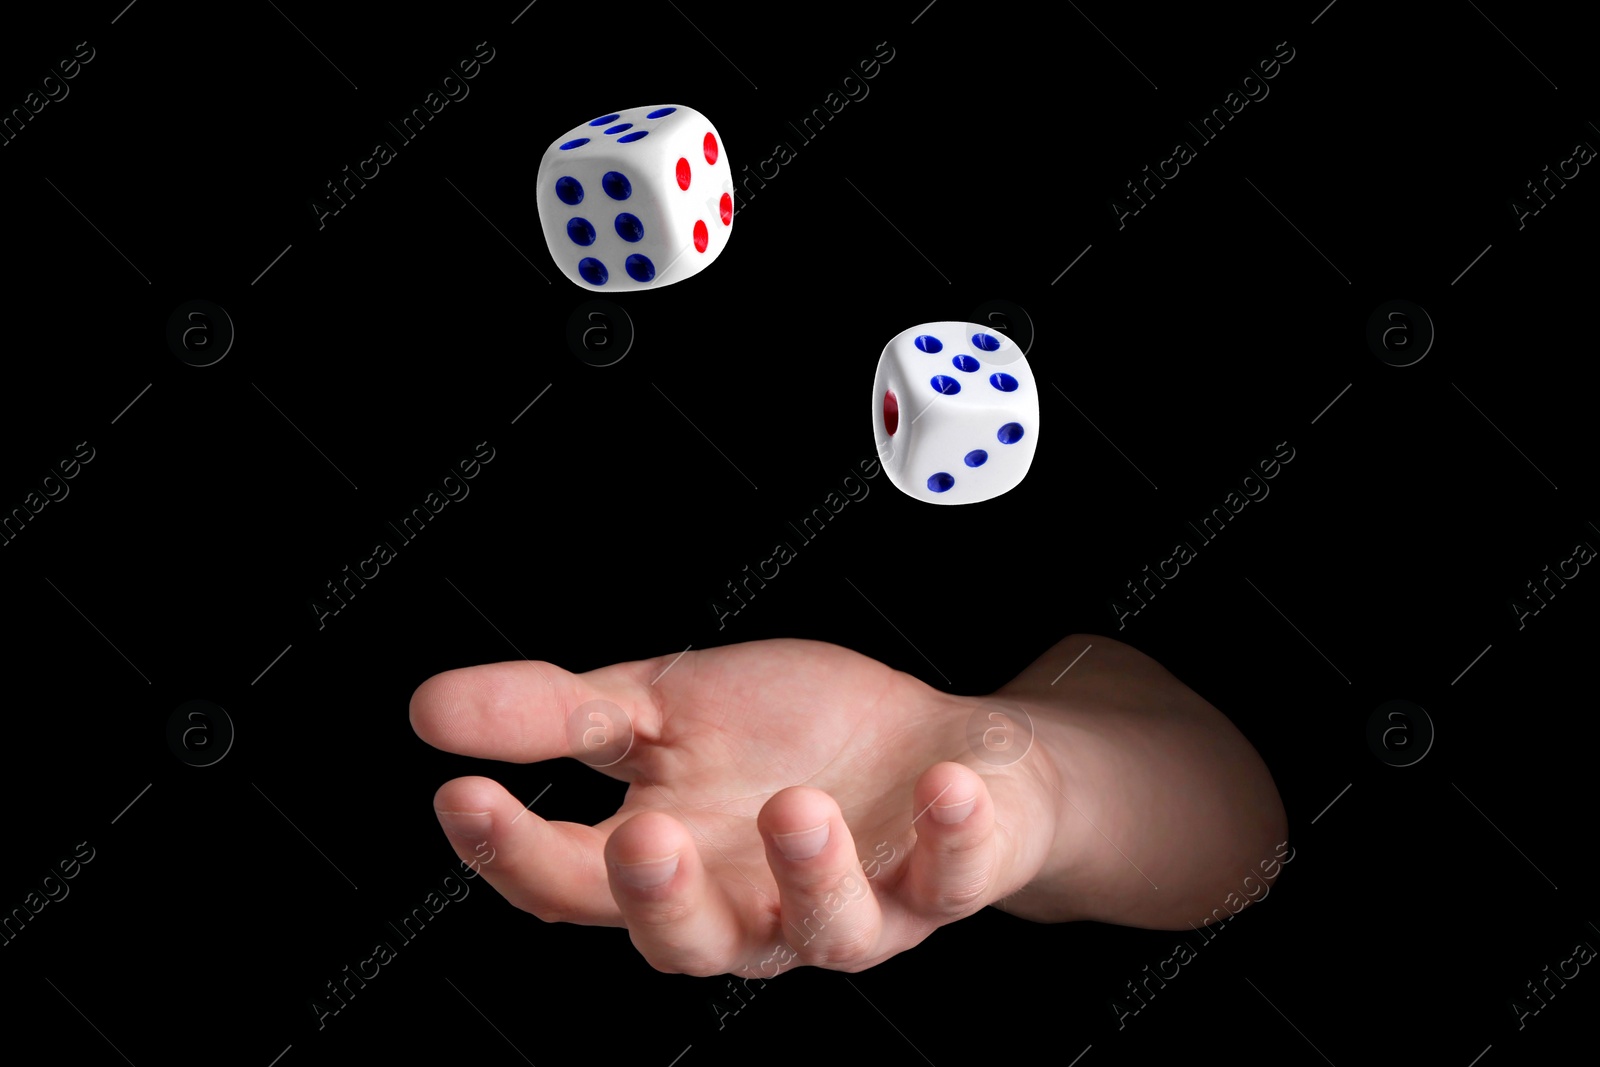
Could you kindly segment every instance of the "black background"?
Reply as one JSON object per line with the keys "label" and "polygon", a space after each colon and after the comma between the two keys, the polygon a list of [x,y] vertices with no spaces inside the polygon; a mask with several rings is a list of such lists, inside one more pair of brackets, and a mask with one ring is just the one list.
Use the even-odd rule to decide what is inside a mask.
{"label": "black background", "polygon": [[[1519,1028],[1512,998],[1600,932],[1591,862],[1593,582],[1586,568],[1519,629],[1512,597],[1599,532],[1590,438],[1595,179],[1586,167],[1519,229],[1512,199],[1596,130],[1590,44],[1564,12],[1462,3],[1414,13],[1365,2],[1172,10],[921,1],[848,10],[695,4],[314,8],[114,1],[5,25],[0,104],[8,112],[84,39],[96,56],[0,153],[7,331],[0,508],[9,514],[81,440],[95,457],[0,553],[7,634],[6,913],[84,840],[96,858],[0,952],[12,1042],[32,1036],[72,1063],[336,1063],[367,1053],[444,1054],[486,1062],[747,1063],[769,1051],[841,1062],[961,1062],[978,1055],[1097,1064],[1230,1049],[1277,1062],[1546,1062],[1595,1009],[1587,968]],[[957,693],[986,694],[1070,632],[1111,635],[1149,652],[1236,722],[1268,761],[1288,809],[1295,857],[1265,904],[1240,917],[1120,1029],[1110,1003],[1180,936],[1091,924],[1032,925],[989,909],[865,974],[786,973],[718,1027],[720,980],[656,974],[618,930],[545,925],[475,885],[320,1031],[310,1002],[457,866],[429,803],[447,778],[489,772],[547,818],[594,822],[613,811],[624,787],[573,761],[497,767],[431,750],[410,731],[406,701],[422,679],[451,667],[528,656],[574,669],[780,635],[839,642]],[[714,119],[736,172],[790,141],[797,157],[741,203],[728,251],[691,281],[616,298],[637,334],[620,364],[587,366],[566,343],[568,316],[591,296],[561,277],[542,242],[532,177],[550,140],[593,115],[646,103],[688,103]],[[1043,406],[1039,452],[1024,485],[980,506],[928,507],[881,478],[721,629],[711,600],[873,453],[866,390],[883,343],[911,324],[968,317],[996,298],[1027,309]],[[1196,561],[1120,630],[1110,600],[1282,441],[1296,458]],[[312,601],[482,440],[496,456],[455,503],[321,629]],[[310,204],[484,40],[495,57],[426,130],[321,229]],[[1286,40],[1294,59],[1121,229],[1111,202]],[[1369,715],[1391,698],[1425,707],[1437,736],[1416,765],[1388,767],[1365,741]],[[1420,363],[1389,366],[1365,340],[1372,310],[1399,298],[1426,308],[1438,337]],[[225,307],[237,336],[220,363],[188,366],[164,339],[173,309],[199,298]],[[193,698],[225,707],[237,734],[224,760],[193,768],[168,748],[167,719]],[[894,56],[810,144],[790,130],[883,43]]]}

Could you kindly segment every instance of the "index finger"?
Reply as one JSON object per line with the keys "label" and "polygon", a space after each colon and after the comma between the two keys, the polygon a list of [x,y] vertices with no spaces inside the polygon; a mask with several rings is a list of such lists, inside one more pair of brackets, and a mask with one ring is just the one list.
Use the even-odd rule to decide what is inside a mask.
{"label": "index finger", "polygon": [[525,764],[568,755],[605,770],[620,766],[625,757],[659,736],[660,715],[648,679],[655,677],[654,660],[636,661],[576,674],[546,662],[521,660],[450,670],[428,679],[412,694],[409,718],[418,737],[434,747],[457,754]]}

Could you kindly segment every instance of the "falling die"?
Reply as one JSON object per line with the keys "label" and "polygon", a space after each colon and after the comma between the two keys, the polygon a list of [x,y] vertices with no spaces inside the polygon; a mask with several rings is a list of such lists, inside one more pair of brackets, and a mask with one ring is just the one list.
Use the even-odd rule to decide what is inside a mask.
{"label": "falling die", "polygon": [[727,245],[733,222],[733,174],[720,133],[702,113],[683,105],[662,105],[607,112],[570,129],[546,149],[535,181],[542,228],[551,256],[566,277],[580,287],[597,292],[619,292],[663,287],[696,275],[716,259]]}

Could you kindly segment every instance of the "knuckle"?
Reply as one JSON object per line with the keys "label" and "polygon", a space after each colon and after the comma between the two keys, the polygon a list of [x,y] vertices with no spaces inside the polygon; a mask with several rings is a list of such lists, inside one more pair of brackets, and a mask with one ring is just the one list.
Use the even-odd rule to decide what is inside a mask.
{"label": "knuckle", "polygon": [[685,973],[676,966],[676,962],[669,957],[646,951],[638,946],[636,941],[635,947],[639,949],[641,955],[652,968],[659,973],[666,974],[676,974]]}
{"label": "knuckle", "polygon": [[935,881],[928,896],[930,907],[935,913],[948,917],[957,917],[976,911],[984,905],[990,884],[990,867],[986,864],[954,879],[943,878]]}
{"label": "knuckle", "polygon": [[727,972],[727,961],[715,957],[703,950],[688,946],[641,943],[641,939],[635,935],[632,939],[635,947],[648,964],[655,970],[664,974],[679,974],[697,977],[713,977]]}
{"label": "knuckle", "polygon": [[726,961],[712,958],[708,956],[698,955],[692,959],[680,965],[677,973],[680,973],[695,977],[714,977],[727,973],[728,969]]}
{"label": "knuckle", "polygon": [[538,901],[519,904],[520,908],[546,923],[569,923],[577,921],[573,912],[552,902]]}
{"label": "knuckle", "polygon": [[849,969],[851,965],[858,965],[871,957],[877,946],[878,932],[873,926],[865,924],[854,924],[841,928],[830,929],[796,949],[802,960],[809,965],[837,969]]}
{"label": "knuckle", "polygon": [[694,902],[688,899],[677,899],[652,903],[649,907],[639,909],[627,917],[630,927],[637,926],[645,928],[669,928],[681,923],[692,916],[696,910]]}
{"label": "knuckle", "polygon": [[781,879],[780,890],[785,891],[797,899],[804,901],[819,901],[833,893],[838,892],[841,881],[841,874],[837,871],[822,871],[824,872],[786,873]]}

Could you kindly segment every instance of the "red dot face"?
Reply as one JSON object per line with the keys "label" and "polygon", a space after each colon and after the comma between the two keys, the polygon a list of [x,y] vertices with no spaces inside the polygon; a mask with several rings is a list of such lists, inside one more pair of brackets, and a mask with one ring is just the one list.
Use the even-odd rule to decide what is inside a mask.
{"label": "red dot face", "polygon": [[898,426],[898,401],[892,390],[885,393],[883,405],[883,418],[886,431],[890,436],[894,435]]}
{"label": "red dot face", "polygon": [[724,225],[730,225],[731,221],[733,206],[730,194],[724,193],[721,197],[719,204],[719,211],[721,220]]}
{"label": "red dot face", "polygon": [[707,227],[703,220],[697,220],[693,230],[693,243],[697,251],[703,253],[707,249],[709,236]]}
{"label": "red dot face", "polygon": [[716,139],[712,133],[707,132],[704,138],[703,145],[705,157],[708,164],[715,164],[718,157],[718,147]]}
{"label": "red dot face", "polygon": [[677,161],[676,168],[676,176],[677,182],[682,190],[688,190],[691,180],[691,176],[690,165],[686,158],[681,158]]}

